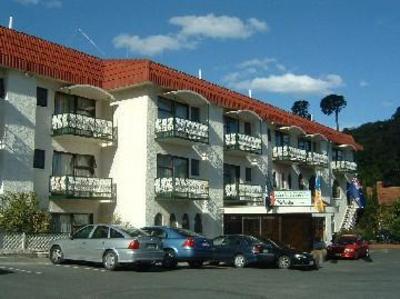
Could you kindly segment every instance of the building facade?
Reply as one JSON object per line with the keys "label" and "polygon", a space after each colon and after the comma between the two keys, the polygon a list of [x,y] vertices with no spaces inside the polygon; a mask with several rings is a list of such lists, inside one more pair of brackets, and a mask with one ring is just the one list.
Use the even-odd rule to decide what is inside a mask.
{"label": "building facade", "polygon": [[[270,105],[148,60],[104,60],[22,33],[0,27],[0,193],[11,191],[34,191],[39,195],[41,207],[52,214],[53,230],[67,232],[85,223],[123,221],[139,227],[152,224],[178,226],[191,229],[211,237],[224,233],[247,233],[277,239],[298,248],[310,248],[315,239],[329,241],[333,232],[340,230],[349,207],[346,197],[346,184],[355,174],[354,152],[362,148],[349,136],[313,121],[309,121]],[[316,206],[319,197],[325,205]]]}

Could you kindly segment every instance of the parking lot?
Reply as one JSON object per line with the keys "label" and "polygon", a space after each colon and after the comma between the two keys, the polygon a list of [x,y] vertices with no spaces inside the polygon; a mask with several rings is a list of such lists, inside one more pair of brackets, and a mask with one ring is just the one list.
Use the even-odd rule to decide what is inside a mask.
{"label": "parking lot", "polygon": [[100,265],[78,263],[70,263],[56,266],[51,264],[44,258],[14,257],[0,257],[0,298],[149,298],[153,297],[166,298],[308,298],[399,298],[400,290],[400,250],[372,250],[370,260],[346,261],[329,261],[323,264],[321,269],[317,271],[291,270],[280,270],[272,268],[254,268],[236,269],[229,267],[220,267],[206,266],[202,269],[191,269],[182,263],[176,270],[165,271],[158,267],[142,272],[138,272],[133,269],[124,269],[114,272],[105,271]]}

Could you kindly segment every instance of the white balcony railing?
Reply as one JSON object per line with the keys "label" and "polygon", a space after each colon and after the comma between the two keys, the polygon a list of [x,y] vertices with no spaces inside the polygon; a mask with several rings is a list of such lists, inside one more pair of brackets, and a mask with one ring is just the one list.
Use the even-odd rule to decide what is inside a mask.
{"label": "white balcony railing", "polygon": [[239,133],[227,133],[229,134],[225,134],[225,144],[226,148],[230,149],[234,149],[248,152],[261,154],[262,144],[261,138],[256,137]]}
{"label": "white balcony railing", "polygon": [[208,199],[209,195],[209,182],[205,180],[192,179],[188,178],[167,177],[165,178],[156,178],[154,184],[156,194],[158,198],[177,199],[175,198],[192,199]]}
{"label": "white balcony railing", "polygon": [[242,200],[259,201],[263,200],[263,189],[261,185],[243,184],[233,183],[235,184],[225,184],[224,188],[225,198],[225,199],[230,200]]}
{"label": "white balcony railing", "polygon": [[312,152],[308,152],[307,155],[307,162],[312,165],[327,166],[329,161],[328,155],[320,153]]}
{"label": "white balcony railing", "polygon": [[344,161],[332,161],[331,163],[331,167],[333,170],[347,172],[352,172],[357,171],[357,164],[354,162],[348,161],[342,160]]}
{"label": "white balcony railing", "polygon": [[157,119],[155,124],[155,128],[156,134],[158,138],[173,137],[178,137],[195,141],[204,142],[208,142],[209,130],[209,126],[202,123],[180,118],[174,117],[163,119]]}
{"label": "white balcony railing", "polygon": [[113,126],[112,121],[94,118],[89,116],[71,113],[53,114],[52,121],[52,127],[53,135],[67,135],[67,134],[106,140],[113,140]]}
{"label": "white balcony railing", "polygon": [[272,156],[274,160],[286,160],[300,162],[305,162],[307,159],[307,154],[306,150],[301,149],[285,145],[286,146],[275,146],[273,149],[273,156]]}
{"label": "white balcony railing", "polygon": [[66,176],[52,176],[50,179],[50,191],[52,195],[59,196],[87,198],[113,198],[113,186],[111,178],[98,178],[88,177]]}

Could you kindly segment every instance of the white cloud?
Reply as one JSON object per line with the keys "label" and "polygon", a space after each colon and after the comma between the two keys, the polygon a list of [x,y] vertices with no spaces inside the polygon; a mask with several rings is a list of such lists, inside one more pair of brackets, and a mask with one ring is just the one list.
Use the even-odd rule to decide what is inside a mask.
{"label": "white cloud", "polygon": [[62,1],[60,0],[14,0],[14,1],[23,5],[39,5],[39,4],[49,8],[58,8],[62,7]]}
{"label": "white cloud", "polygon": [[184,47],[190,47],[190,45],[187,45],[175,37],[163,35],[154,35],[143,38],[135,35],[121,34],[113,39],[114,46],[117,48],[127,48],[130,52],[135,52],[146,55],[154,55],[159,54],[166,50],[178,50]]}
{"label": "white cloud", "polygon": [[287,73],[280,75],[271,75],[267,77],[258,77],[248,80],[234,81],[228,82],[228,86],[241,90],[245,90],[250,89],[258,91],[264,91],[276,93],[319,94],[323,94],[331,92],[331,90],[340,86],[343,84],[343,80],[339,75],[331,74],[318,78],[314,78],[308,75],[298,75],[291,73]]}
{"label": "white cloud", "polygon": [[270,64],[275,62],[276,60],[272,58],[265,58],[261,59],[255,58],[256,59],[252,59],[244,61],[238,64],[237,67],[240,69],[245,69],[251,67],[259,68],[264,69],[268,69]]}
{"label": "white cloud", "polygon": [[360,87],[365,87],[369,85],[369,83],[364,80],[361,80],[359,83]]}
{"label": "white cloud", "polygon": [[204,16],[197,16],[193,15],[172,17],[169,21],[170,23],[181,27],[179,34],[187,37],[191,36],[212,38],[229,39],[245,39],[257,32],[264,32],[268,30],[268,27],[266,23],[257,19],[253,18],[244,21],[236,17],[221,15],[223,16],[216,16],[213,14],[209,14]]}

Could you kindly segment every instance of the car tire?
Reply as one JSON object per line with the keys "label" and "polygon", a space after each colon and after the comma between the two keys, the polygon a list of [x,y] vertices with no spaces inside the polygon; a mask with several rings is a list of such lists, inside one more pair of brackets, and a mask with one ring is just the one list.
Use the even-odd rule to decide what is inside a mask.
{"label": "car tire", "polygon": [[279,269],[289,269],[291,265],[291,261],[289,256],[283,255],[279,257],[277,264]]}
{"label": "car tire", "polygon": [[61,246],[55,245],[50,249],[50,253],[49,257],[51,262],[54,264],[60,264],[64,262],[64,256],[62,251],[60,247]]}
{"label": "car tire", "polygon": [[175,253],[172,249],[168,249],[167,251],[166,249],[166,255],[165,253],[164,259],[162,263],[163,267],[169,269],[173,269],[177,266],[177,262]]}
{"label": "car tire", "polygon": [[236,254],[233,261],[233,265],[236,267],[234,268],[243,268],[247,265],[247,261],[244,255],[240,254]]}
{"label": "car tire", "polygon": [[118,267],[118,258],[117,254],[113,251],[109,250],[108,252],[107,250],[103,256],[103,265],[105,269],[112,271],[116,270]]}
{"label": "car tire", "polygon": [[203,263],[203,261],[192,261],[188,262],[188,263],[191,268],[198,268],[202,267]]}

